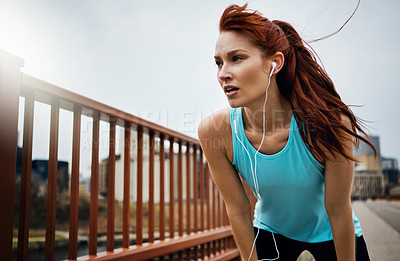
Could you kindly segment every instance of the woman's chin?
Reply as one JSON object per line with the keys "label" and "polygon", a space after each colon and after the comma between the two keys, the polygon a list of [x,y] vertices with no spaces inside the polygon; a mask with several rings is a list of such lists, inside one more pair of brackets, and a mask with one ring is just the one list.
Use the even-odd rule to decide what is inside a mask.
{"label": "woman's chin", "polygon": [[228,100],[228,102],[230,106],[230,107],[235,108],[237,108],[242,107],[242,104],[238,104],[240,103],[234,101]]}

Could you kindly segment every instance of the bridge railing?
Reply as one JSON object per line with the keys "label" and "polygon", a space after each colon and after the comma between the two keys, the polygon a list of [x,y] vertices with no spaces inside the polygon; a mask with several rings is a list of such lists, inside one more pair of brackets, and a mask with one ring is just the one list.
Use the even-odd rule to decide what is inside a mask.
{"label": "bridge railing", "polygon": [[[61,108],[73,113],[72,164],[70,176],[70,206],[68,246],[68,260],[145,260],[149,259],[170,260],[231,260],[238,259],[239,254],[234,242],[222,199],[212,180],[198,140],[90,99],[22,73],[23,60],[0,50],[0,141],[1,147],[0,162],[2,171],[0,181],[0,202],[3,212],[0,216],[0,250],[1,260],[12,260],[13,227],[18,227],[17,260],[27,260],[28,256],[32,166],[32,148],[35,102],[47,103],[51,108],[47,190],[45,242],[45,260],[54,260],[56,237],[57,170],[59,137],[59,113]],[[90,214],[87,256],[78,257],[79,173],[81,145],[81,119],[83,115],[93,119],[91,172],[90,183]],[[107,212],[106,251],[98,252],[98,211],[99,189],[99,178],[99,130],[100,120],[109,123],[109,151],[106,174]],[[115,248],[116,233],[115,228],[116,126],[120,126],[124,133],[123,162],[123,174],[122,247]],[[19,97],[24,97],[23,145],[22,149],[18,224],[13,224],[14,208],[13,196],[15,192]],[[136,231],[130,233],[132,225],[130,216],[132,206],[136,212]],[[136,164],[136,179],[131,181],[131,159],[134,155]],[[131,182],[135,183],[136,191],[133,198],[130,186]],[[148,170],[144,171],[144,152],[148,161]],[[148,186],[143,188],[143,177],[148,178]],[[132,139],[137,145],[133,156]],[[165,191],[165,186],[169,185],[169,195]],[[145,234],[143,230],[144,224],[148,224]],[[155,186],[155,177],[159,182],[159,186]],[[155,216],[155,205],[159,214]],[[155,172],[155,164],[160,167]],[[166,178],[166,169],[170,175]],[[144,216],[144,204],[147,208]],[[158,157],[157,163],[155,157],[156,153]]]}

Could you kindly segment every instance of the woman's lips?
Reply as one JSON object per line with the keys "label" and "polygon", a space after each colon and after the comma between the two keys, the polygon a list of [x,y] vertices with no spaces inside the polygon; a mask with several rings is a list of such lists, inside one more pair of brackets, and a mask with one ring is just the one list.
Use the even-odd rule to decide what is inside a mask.
{"label": "woman's lips", "polygon": [[232,97],[238,93],[240,91],[238,90],[232,90],[234,91],[226,92],[225,93],[227,97]]}
{"label": "woman's lips", "polygon": [[238,93],[239,92],[239,88],[235,87],[237,86],[230,85],[226,85],[225,87],[224,85],[224,90],[227,97],[232,97]]}

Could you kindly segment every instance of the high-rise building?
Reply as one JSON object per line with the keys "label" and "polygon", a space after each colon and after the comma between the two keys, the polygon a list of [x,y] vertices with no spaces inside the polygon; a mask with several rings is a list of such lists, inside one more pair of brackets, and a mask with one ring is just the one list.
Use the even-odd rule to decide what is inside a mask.
{"label": "high-rise building", "polygon": [[398,163],[397,159],[393,158],[388,158],[382,157],[382,170],[384,178],[385,194],[389,194],[390,189],[399,184],[398,182],[399,178],[399,172]]}
{"label": "high-rise building", "polygon": [[[359,156],[357,155],[362,154],[374,155],[373,149],[367,144],[366,143],[361,141],[359,145],[359,148],[355,150],[355,156]],[[375,149],[377,153],[378,154],[380,155],[381,154],[380,149],[380,145],[379,136],[371,135],[368,136],[370,142],[371,142]]]}
{"label": "high-rise building", "polygon": [[384,192],[384,180],[382,170],[382,161],[380,151],[379,136],[370,135],[369,138],[370,142],[372,143],[376,150],[376,157],[372,149],[366,143],[361,141],[359,147],[354,154],[357,158],[359,162],[356,162],[355,167],[355,171],[353,183],[353,197],[373,197],[382,195]]}

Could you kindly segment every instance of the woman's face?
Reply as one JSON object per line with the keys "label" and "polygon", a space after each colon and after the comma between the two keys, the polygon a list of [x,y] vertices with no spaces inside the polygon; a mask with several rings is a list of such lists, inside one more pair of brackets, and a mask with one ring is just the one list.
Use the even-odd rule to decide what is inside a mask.
{"label": "woman's face", "polygon": [[226,96],[231,107],[250,107],[253,103],[256,107],[260,102],[264,103],[266,87],[268,82],[268,70],[265,65],[265,59],[258,47],[253,44],[245,34],[233,31],[226,31],[221,33],[216,43],[215,60],[218,67],[218,73],[217,71],[218,80]]}

